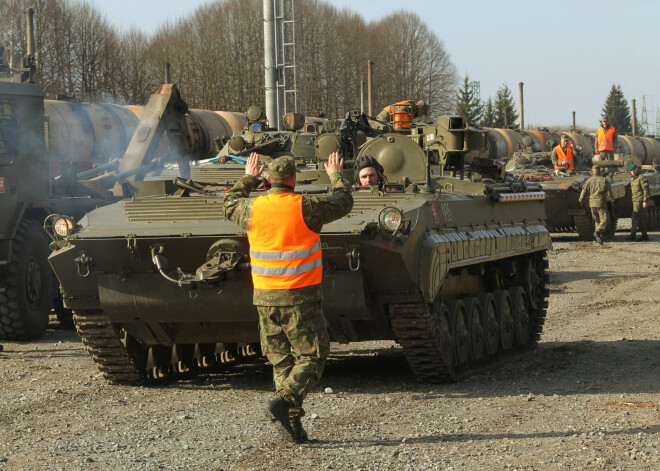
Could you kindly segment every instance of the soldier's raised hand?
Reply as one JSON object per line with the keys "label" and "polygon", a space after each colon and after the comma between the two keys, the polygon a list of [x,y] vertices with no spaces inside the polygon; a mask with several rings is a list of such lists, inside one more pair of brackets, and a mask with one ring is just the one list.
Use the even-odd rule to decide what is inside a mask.
{"label": "soldier's raised hand", "polygon": [[251,153],[246,162],[245,171],[246,175],[251,175],[256,178],[260,178],[261,175],[265,169],[265,165],[259,163],[259,156],[256,152]]}
{"label": "soldier's raised hand", "polygon": [[326,172],[329,176],[333,173],[337,172],[342,173],[343,165],[343,158],[340,158],[338,152],[335,152],[329,155],[328,162],[324,164]]}

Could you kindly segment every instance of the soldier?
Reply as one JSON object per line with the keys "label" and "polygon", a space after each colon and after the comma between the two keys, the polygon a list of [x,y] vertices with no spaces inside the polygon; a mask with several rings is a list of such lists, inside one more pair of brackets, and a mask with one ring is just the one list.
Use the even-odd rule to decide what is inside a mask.
{"label": "soldier", "polygon": [[392,123],[395,129],[409,129],[412,122],[417,118],[429,115],[429,105],[423,100],[421,100],[416,103],[411,100],[405,100],[388,106],[383,109],[376,118],[379,121],[386,123]]}
{"label": "soldier", "polygon": [[609,223],[609,214],[607,208],[607,202],[612,202],[614,201],[609,180],[600,175],[600,167],[596,165],[592,166],[593,173],[592,177],[585,182],[581,193],[579,199],[580,204],[584,204],[588,195],[589,199],[589,205],[591,209],[591,213],[595,226],[594,238],[599,244],[603,245],[603,236]]}
{"label": "soldier", "polygon": [[354,180],[356,185],[363,186],[378,186],[380,190],[385,182],[386,184],[386,178],[384,175],[384,170],[381,164],[375,159],[369,156],[362,156],[357,159],[354,169]]}
{"label": "soldier", "polygon": [[595,142],[595,152],[600,154],[601,160],[614,160],[614,151],[617,146],[617,136],[615,127],[609,125],[608,119],[605,115],[601,120],[602,126],[597,129],[597,138]]}
{"label": "soldier", "polygon": [[267,404],[267,415],[288,441],[302,443],[308,440],[300,419],[305,414],[301,404],[308,392],[320,379],[329,351],[329,339],[321,305],[322,260],[320,234],[323,224],[336,220],[349,213],[353,205],[350,184],[342,176],[343,161],[336,152],[330,155],[325,167],[334,192],[328,196],[304,196],[295,194],[295,161],[289,157],[282,157],[272,160],[268,168],[268,179],[272,186],[266,195],[248,198],[251,191],[258,185],[264,166],[259,164],[258,154],[252,153],[246,162],[246,173],[227,194],[224,201],[224,216],[247,231],[254,288],[253,301],[259,312],[260,333],[262,349],[273,366],[276,395]]}
{"label": "soldier", "polygon": [[[632,176],[631,184],[633,208],[631,217],[632,221],[631,234],[625,240],[638,241],[649,241],[646,222],[647,216],[647,204],[649,197],[649,184],[647,178],[643,175],[639,173],[639,167],[633,163],[628,167]],[[636,233],[638,229],[641,231],[641,237],[636,240]]]}
{"label": "soldier", "polygon": [[552,152],[551,157],[555,170],[555,174],[559,174],[560,171],[567,171],[571,172],[575,170],[575,162],[574,160],[577,153],[574,149],[573,145],[568,142],[570,142],[568,136],[562,135],[560,139],[560,144],[555,147]]}

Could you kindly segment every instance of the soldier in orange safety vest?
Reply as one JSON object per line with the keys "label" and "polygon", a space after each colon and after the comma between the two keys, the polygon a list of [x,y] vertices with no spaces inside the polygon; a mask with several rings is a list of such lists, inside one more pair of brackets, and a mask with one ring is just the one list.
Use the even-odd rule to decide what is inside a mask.
{"label": "soldier in orange safety vest", "polygon": [[552,152],[551,157],[556,173],[559,171],[575,171],[575,165],[574,158],[577,153],[574,149],[573,145],[569,143],[568,136],[562,134],[560,144],[555,147]]}
{"label": "soldier in orange safety vest", "polygon": [[428,116],[429,105],[422,99],[416,103],[411,100],[404,100],[385,107],[376,118],[377,120],[385,123],[392,124],[395,130],[403,130],[410,129],[412,123],[414,123],[415,119],[422,116]]}
{"label": "soldier in orange safety vest", "polygon": [[595,144],[595,153],[600,154],[600,160],[614,160],[614,152],[617,146],[617,138],[615,126],[609,126],[608,118],[606,116],[601,119],[602,126],[598,128]]}
{"label": "soldier in orange safety vest", "polygon": [[304,195],[294,192],[296,181],[296,164],[292,157],[282,157],[272,160],[268,167],[268,177],[271,187],[267,194],[249,199],[250,192],[259,185],[264,166],[259,164],[259,155],[253,152],[246,161],[246,173],[227,193],[223,204],[225,217],[246,231],[250,247],[250,263],[254,288],[253,302],[257,307],[262,350],[272,365],[276,394],[268,403],[266,410],[268,417],[277,427],[287,441],[302,443],[309,440],[300,420],[304,413],[302,404],[305,397],[321,377],[330,347],[327,325],[321,306],[323,264],[320,233],[324,224],[340,218],[349,213],[353,206],[350,183],[342,176],[343,161],[336,152],[330,155],[325,166],[332,190],[330,195]]}

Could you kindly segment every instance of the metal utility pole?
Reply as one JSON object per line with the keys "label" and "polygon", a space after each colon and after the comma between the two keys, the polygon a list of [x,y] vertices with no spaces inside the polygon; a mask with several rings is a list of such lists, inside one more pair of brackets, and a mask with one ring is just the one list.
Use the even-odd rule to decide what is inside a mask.
{"label": "metal utility pole", "polygon": [[297,57],[297,48],[303,44],[297,42],[297,31],[302,23],[298,16],[298,0],[273,0],[277,3],[276,10],[276,17],[279,43],[277,50],[278,57],[277,64],[281,81],[279,85],[281,89],[281,99],[282,107],[281,114],[285,114],[292,111],[295,112],[300,112],[300,99],[297,81],[298,70]]}
{"label": "metal utility pole", "polygon": [[265,110],[270,126],[279,128],[278,109],[277,84],[276,52],[275,37],[275,6],[273,0],[263,0],[264,42],[265,90]]}
{"label": "metal utility pole", "polygon": [[632,99],[632,135],[635,136],[637,135],[637,122],[636,103],[636,99]]}
{"label": "metal utility pole", "polygon": [[362,80],[360,82],[360,112],[363,113],[364,113],[364,88],[365,82],[366,81]]}
{"label": "metal utility pole", "polygon": [[524,100],[523,89],[524,83],[519,81],[520,106],[520,129],[523,130],[525,129],[524,122],[524,103],[523,98]]}
{"label": "metal utility pole", "polygon": [[575,132],[576,130],[576,113],[574,110],[572,113],[572,131]]}

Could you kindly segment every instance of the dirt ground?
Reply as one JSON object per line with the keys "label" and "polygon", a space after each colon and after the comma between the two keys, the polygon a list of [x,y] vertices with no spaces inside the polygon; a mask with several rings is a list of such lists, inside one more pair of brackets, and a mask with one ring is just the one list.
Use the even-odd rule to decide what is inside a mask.
{"label": "dirt ground", "polygon": [[618,233],[613,241],[600,246],[567,236],[556,240],[550,257],[550,305],[542,339],[534,356],[448,386],[415,383],[399,347],[387,342],[335,346],[324,377],[306,401],[307,416],[302,420],[315,443],[304,445],[284,445],[271,424],[264,420],[262,411],[272,389],[269,367],[258,361],[152,388],[107,385],[74,332],[59,330],[54,321],[42,340],[29,343],[4,342],[4,351],[0,355],[0,470],[152,470],[156,469],[239,470],[286,469],[377,470],[552,470],[559,469],[660,470],[660,233],[654,232],[649,243],[624,242],[625,233]]}

